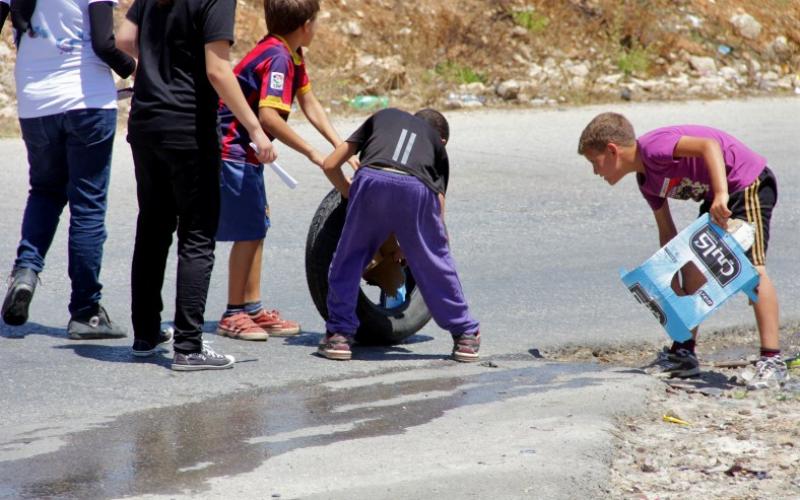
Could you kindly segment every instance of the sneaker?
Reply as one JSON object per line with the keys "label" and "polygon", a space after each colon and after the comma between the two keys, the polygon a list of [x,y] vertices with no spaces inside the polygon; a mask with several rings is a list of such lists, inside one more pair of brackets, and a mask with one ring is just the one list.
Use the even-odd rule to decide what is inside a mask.
{"label": "sneaker", "polygon": [[665,347],[658,354],[655,360],[643,368],[645,372],[658,378],[687,378],[696,376],[700,373],[699,364],[695,354],[685,349],[678,349],[675,353],[671,353],[669,348]]}
{"label": "sneaker", "polygon": [[193,371],[234,368],[235,358],[229,355],[223,355],[215,352],[204,344],[201,352],[193,353],[175,353],[171,367],[175,371]]}
{"label": "sneaker", "polygon": [[453,336],[454,346],[453,344],[452,358],[457,361],[466,363],[479,361],[480,337],[480,332],[476,332],[475,334],[464,334],[457,336]]}
{"label": "sneaker", "polygon": [[142,357],[148,357],[154,354],[158,351],[166,350],[166,345],[173,343],[174,330],[170,327],[159,332],[159,335],[155,342],[151,342],[141,339],[135,339],[132,348],[132,352],[133,356]]}
{"label": "sneaker", "polygon": [[743,370],[739,377],[745,382],[748,390],[753,390],[774,388],[778,388],[790,379],[785,361],[777,357],[763,357],[753,366],[749,366]]}
{"label": "sneaker", "polygon": [[251,317],[252,321],[254,322],[271,336],[280,337],[286,337],[296,335],[300,332],[301,328],[298,322],[282,319],[278,310],[267,311],[262,308],[259,313]]}
{"label": "sneaker", "polygon": [[327,332],[318,346],[318,354],[328,359],[335,360],[350,360],[352,356],[351,350],[352,338],[341,334]]}
{"label": "sneaker", "polygon": [[4,322],[9,325],[15,326],[19,326],[27,322],[29,306],[33,296],[38,280],[38,274],[30,268],[15,268],[12,272],[9,278],[9,286],[2,307],[2,317]]}
{"label": "sneaker", "polygon": [[236,339],[252,341],[267,341],[270,335],[257,324],[256,324],[248,313],[243,311],[227,316],[223,316],[219,321],[216,333],[220,335]]}
{"label": "sneaker", "polygon": [[798,354],[791,358],[787,359],[784,360],[788,368],[791,369],[800,368],[800,353],[798,353]]}
{"label": "sneaker", "polygon": [[67,327],[68,338],[75,340],[124,338],[128,335],[125,329],[112,322],[103,306],[98,304],[95,311],[73,315],[70,320]]}

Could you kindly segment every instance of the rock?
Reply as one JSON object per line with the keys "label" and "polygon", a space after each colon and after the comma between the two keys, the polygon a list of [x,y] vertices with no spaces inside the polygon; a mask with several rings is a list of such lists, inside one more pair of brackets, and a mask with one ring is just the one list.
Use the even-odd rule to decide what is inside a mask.
{"label": "rock", "polygon": [[787,40],[785,36],[778,36],[769,44],[766,50],[768,57],[781,61],[786,61],[791,58],[792,52]]}
{"label": "rock", "polygon": [[716,63],[713,58],[709,57],[691,56],[689,59],[689,63],[691,67],[697,71],[702,75],[708,75],[716,73],[717,70]]}
{"label": "rock", "polygon": [[525,28],[521,26],[516,26],[512,29],[511,36],[520,38],[529,36],[528,35],[528,30]]}
{"label": "rock", "polygon": [[463,84],[459,86],[459,90],[465,93],[478,94],[478,95],[486,93],[486,86],[481,82],[471,82],[473,83]]}
{"label": "rock", "polygon": [[520,91],[520,84],[515,80],[507,80],[502,82],[496,86],[495,91],[498,96],[505,100],[511,100],[516,99]]}
{"label": "rock", "polygon": [[589,75],[590,69],[589,65],[585,63],[580,63],[576,64],[565,64],[564,68],[570,75],[578,77],[585,77]]}
{"label": "rock", "polygon": [[363,33],[360,24],[356,21],[351,20],[343,24],[340,29],[345,34],[354,37],[360,37]]}
{"label": "rock", "polygon": [[730,18],[730,22],[740,36],[749,39],[756,39],[760,35],[762,27],[760,23],[753,17],[749,14],[745,13],[741,13],[735,15]]}
{"label": "rock", "polygon": [[604,85],[617,85],[624,75],[621,73],[614,73],[616,74],[604,75],[600,77],[596,80],[596,83]]}

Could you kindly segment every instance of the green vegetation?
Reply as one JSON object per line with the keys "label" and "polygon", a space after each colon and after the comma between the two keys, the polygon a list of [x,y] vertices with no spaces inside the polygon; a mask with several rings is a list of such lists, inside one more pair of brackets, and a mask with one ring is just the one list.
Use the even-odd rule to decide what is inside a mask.
{"label": "green vegetation", "polygon": [[646,49],[640,48],[632,48],[627,50],[623,50],[619,55],[617,59],[617,65],[619,69],[627,75],[635,74],[646,74],[650,65],[650,55]]}
{"label": "green vegetation", "polygon": [[526,29],[530,32],[536,34],[543,32],[548,27],[550,20],[547,16],[538,13],[533,10],[529,9],[512,12],[512,17],[516,24]]}
{"label": "green vegetation", "polygon": [[487,79],[485,75],[470,68],[450,60],[437,64],[434,69],[435,74],[451,82],[462,84],[474,83],[477,82],[486,83]]}

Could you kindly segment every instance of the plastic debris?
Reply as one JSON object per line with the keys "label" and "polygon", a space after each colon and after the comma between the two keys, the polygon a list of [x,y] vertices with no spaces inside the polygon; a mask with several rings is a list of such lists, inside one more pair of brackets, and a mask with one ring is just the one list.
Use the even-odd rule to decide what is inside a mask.
{"label": "plastic debris", "polygon": [[386,96],[364,95],[358,95],[349,101],[350,106],[355,109],[362,110],[373,110],[386,108],[389,104],[389,98]]}
{"label": "plastic debris", "polygon": [[665,414],[667,415],[663,415],[662,419],[664,422],[676,424],[681,425],[688,426],[692,425],[690,423],[686,421],[671,415]]}
{"label": "plastic debris", "polygon": [[722,44],[718,45],[717,50],[721,55],[727,55],[731,53],[733,49],[729,46],[725,44]]}

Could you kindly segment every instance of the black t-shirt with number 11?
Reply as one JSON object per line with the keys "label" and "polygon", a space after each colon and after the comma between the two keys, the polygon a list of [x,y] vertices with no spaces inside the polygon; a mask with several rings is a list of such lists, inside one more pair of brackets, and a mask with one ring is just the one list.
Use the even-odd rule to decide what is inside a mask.
{"label": "black t-shirt with number 11", "polygon": [[362,167],[388,167],[406,172],[418,178],[436,193],[446,193],[449,177],[449,162],[445,148],[437,131],[423,120],[399,109],[389,108],[377,112],[369,118],[346,141],[357,145]]}

